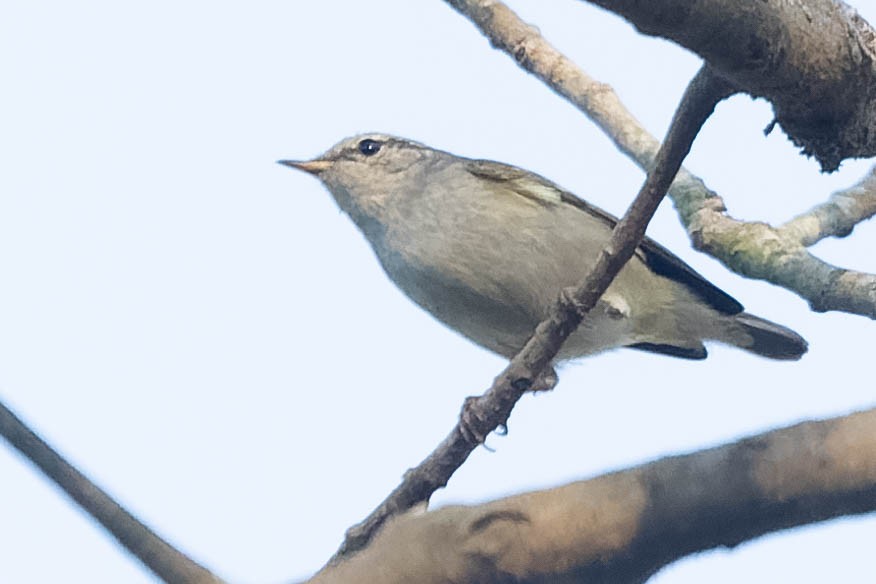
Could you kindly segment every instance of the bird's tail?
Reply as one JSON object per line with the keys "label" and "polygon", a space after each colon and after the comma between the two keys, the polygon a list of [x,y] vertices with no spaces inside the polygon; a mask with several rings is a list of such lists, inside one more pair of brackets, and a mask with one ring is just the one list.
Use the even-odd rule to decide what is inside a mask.
{"label": "bird's tail", "polygon": [[731,317],[732,323],[729,332],[729,338],[723,340],[744,349],[767,358],[781,360],[797,360],[808,350],[808,344],[800,335],[788,328],[748,313],[742,312]]}

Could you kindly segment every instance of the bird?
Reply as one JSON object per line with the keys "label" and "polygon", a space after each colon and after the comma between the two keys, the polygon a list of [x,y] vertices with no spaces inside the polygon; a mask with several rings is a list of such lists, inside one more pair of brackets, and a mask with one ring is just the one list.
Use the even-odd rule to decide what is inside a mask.
{"label": "bird", "polygon": [[[578,284],[590,271],[619,219],[535,173],[501,162],[462,157],[407,139],[379,132],[347,137],[313,160],[281,160],[277,162],[317,177],[366,238],[388,277],[414,302],[438,320],[480,346],[509,359],[522,348],[564,288]],[[646,236],[595,306],[559,350],[555,363],[625,347],[694,361],[707,358],[705,342],[714,341],[774,360],[797,360],[808,350],[807,342],[793,330],[746,312],[739,302],[703,277],[673,253]]]}

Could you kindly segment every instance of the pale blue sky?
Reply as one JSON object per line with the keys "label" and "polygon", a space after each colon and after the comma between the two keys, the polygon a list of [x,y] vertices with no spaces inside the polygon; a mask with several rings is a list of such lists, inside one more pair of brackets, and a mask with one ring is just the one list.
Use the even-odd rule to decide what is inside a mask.
{"label": "pale blue sky", "polygon": [[[473,26],[441,2],[327,0],[322,2],[34,2],[6,3],[0,21],[0,395],[70,459],[158,531],[232,582],[277,582],[310,574],[334,551],[347,527],[363,517],[449,430],[465,396],[484,390],[504,363],[437,324],[388,283],[366,243],[315,180],[274,164],[275,159],[313,157],[344,136],[373,129],[399,134],[460,154],[502,160],[535,170],[618,215],[643,180],[641,172],[614,150],[593,124],[489,46]],[[691,248],[668,203],[648,231],[755,312],[796,329],[810,341],[811,351],[800,363],[774,363],[719,346],[700,364],[624,350],[568,365],[555,392],[522,400],[510,421],[510,435],[488,439],[495,453],[480,449],[434,502],[474,502],[585,477],[805,419],[872,407],[873,322],[862,317],[813,313],[792,293],[738,277]],[[688,166],[724,197],[733,215],[780,222],[858,180],[869,164],[853,161],[831,176],[820,175],[815,162],[801,158],[780,131],[762,136],[771,118],[768,104],[740,96],[721,106],[694,147]],[[0,582],[143,583],[155,580],[18,456],[0,447]],[[582,2],[520,0],[509,3],[597,79],[610,83],[647,127],[661,135],[698,59],[669,43],[639,36],[625,23]],[[655,578],[661,584],[755,581],[862,581],[876,573],[876,517],[820,525],[682,562]],[[876,272],[876,226],[866,223],[850,239],[820,243],[818,253],[840,265]],[[859,0],[856,7],[873,23],[876,4]]]}

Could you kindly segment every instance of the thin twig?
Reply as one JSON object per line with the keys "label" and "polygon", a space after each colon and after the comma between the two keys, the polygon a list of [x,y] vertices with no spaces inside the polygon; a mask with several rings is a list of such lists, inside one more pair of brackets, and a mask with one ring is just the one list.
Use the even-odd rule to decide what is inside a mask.
{"label": "thin twig", "polygon": [[171,584],[220,584],[224,581],[175,548],[150,529],[70,464],[0,401],[0,434],[88,513],[99,522],[131,553],[162,580]]}
{"label": "thin twig", "polygon": [[785,223],[779,229],[808,247],[827,237],[846,237],[851,233],[856,225],[876,215],[876,166],[874,166],[862,180],[854,186],[834,193],[827,202],[823,203]]}
{"label": "thin twig", "polygon": [[516,355],[483,396],[467,400],[460,420],[440,445],[419,465],[407,473],[399,486],[361,523],[349,529],[343,544],[332,560],[332,564],[364,547],[388,518],[428,500],[433,492],[446,484],[450,477],[489,433],[506,424],[512,408],[554,359],[562,344],[577,327],[636,249],[650,220],[688,152],[695,137],[717,103],[733,92],[731,87],[704,67],[691,82],[672,121],[667,137],[655,160],[654,167],[629,209],[613,231],[609,243],[601,252],[594,267],[577,288],[563,292],[522,350]]}
{"label": "thin twig", "polygon": [[412,513],[389,522],[365,550],[318,574],[307,584],[481,582],[610,582],[614,584],[640,584],[661,568],[684,557],[721,546],[734,546],[766,534],[833,518],[876,511],[876,408],[838,418],[805,422],[708,449],[660,460],[545,490],[527,492],[472,506],[453,505],[425,513]]}

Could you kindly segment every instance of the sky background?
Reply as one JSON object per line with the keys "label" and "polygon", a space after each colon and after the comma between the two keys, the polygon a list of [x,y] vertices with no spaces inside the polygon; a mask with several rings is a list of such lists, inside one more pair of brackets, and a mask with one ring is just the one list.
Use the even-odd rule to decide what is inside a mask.
{"label": "sky background", "polygon": [[[366,242],[315,179],[274,164],[278,158],[313,158],[343,137],[372,129],[397,134],[460,154],[509,162],[538,172],[612,213],[622,214],[644,176],[583,116],[490,46],[471,24],[442,2],[324,0],[320,2],[5,2],[0,18],[0,397],[83,471],[169,540],[231,582],[266,583],[301,579],[320,567],[339,545],[345,529],[365,516],[449,431],[466,396],[484,391],[504,362],[444,328],[405,298],[385,277]],[[873,321],[855,315],[814,313],[792,293],[732,274],[715,261],[694,251],[667,201],[648,232],[756,313],[796,329],[810,341],[810,353],[798,363],[775,363],[715,345],[702,363],[621,350],[567,365],[555,392],[523,398],[510,419],[509,436],[491,438],[434,498],[434,504],[477,502],[568,482],[815,417],[827,417],[873,406]],[[782,222],[859,180],[871,163],[856,160],[825,176],[814,161],[802,158],[779,130],[764,138],[772,113],[767,103],[739,96],[720,106],[697,141],[686,165],[723,196],[734,217]],[[156,580],[16,453],[0,446],[0,582],[148,583]],[[661,136],[699,59],[670,43],[640,36],[622,20],[579,1],[508,3],[589,73],[612,86],[649,130]],[[870,581],[876,572],[876,516],[828,522],[685,560],[662,571],[653,583]],[[814,249],[822,258],[847,267],[876,273],[876,225],[869,223],[844,240],[824,241]],[[853,2],[870,22],[876,21],[876,1]]]}

